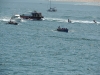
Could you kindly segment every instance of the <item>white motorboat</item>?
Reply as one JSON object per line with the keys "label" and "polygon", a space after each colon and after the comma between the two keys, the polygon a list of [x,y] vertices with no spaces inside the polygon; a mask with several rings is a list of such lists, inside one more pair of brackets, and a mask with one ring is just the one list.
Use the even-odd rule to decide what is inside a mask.
{"label": "white motorboat", "polygon": [[15,14],[17,15],[12,16],[10,20],[13,21],[17,22],[21,22],[21,18],[19,14]]}

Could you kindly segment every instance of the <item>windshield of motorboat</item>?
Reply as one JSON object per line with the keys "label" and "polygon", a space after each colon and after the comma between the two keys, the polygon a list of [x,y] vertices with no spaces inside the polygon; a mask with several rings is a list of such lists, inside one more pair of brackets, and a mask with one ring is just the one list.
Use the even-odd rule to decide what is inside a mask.
{"label": "windshield of motorboat", "polygon": [[12,19],[15,18],[20,18],[20,16],[17,16],[15,15],[11,17]]}

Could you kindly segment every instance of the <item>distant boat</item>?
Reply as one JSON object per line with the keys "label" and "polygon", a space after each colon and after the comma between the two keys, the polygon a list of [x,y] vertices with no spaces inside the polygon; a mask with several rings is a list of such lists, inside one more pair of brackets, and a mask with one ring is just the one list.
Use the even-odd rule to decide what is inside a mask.
{"label": "distant boat", "polygon": [[42,20],[42,18],[44,18],[41,13],[40,13],[36,11],[33,12],[29,13],[31,14],[24,14],[20,15],[21,18],[26,19],[38,20]]}
{"label": "distant boat", "polygon": [[18,25],[18,23],[16,22],[10,21],[7,23],[5,24],[9,24]]}
{"label": "distant boat", "polygon": [[19,14],[15,14],[17,15],[13,15],[10,20],[10,21],[21,22],[21,18]]}
{"label": "distant boat", "polygon": [[10,21],[5,24],[9,24],[18,25],[18,23],[16,23],[21,21],[21,19],[20,15],[13,15],[10,20]]}
{"label": "distant boat", "polygon": [[51,12],[56,12],[58,10],[54,7],[53,9],[51,6],[51,0],[50,1],[50,8],[46,11]]}
{"label": "distant boat", "polygon": [[55,12],[58,11],[54,8],[51,8],[51,6],[48,10],[48,12]]}
{"label": "distant boat", "polygon": [[64,32],[68,32],[68,29],[66,28],[60,28],[60,25],[57,29],[57,31]]}

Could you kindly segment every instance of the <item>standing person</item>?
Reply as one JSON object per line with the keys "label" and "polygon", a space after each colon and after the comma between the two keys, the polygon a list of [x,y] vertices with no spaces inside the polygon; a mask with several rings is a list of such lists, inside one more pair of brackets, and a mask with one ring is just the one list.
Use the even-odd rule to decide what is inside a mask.
{"label": "standing person", "polygon": [[60,29],[60,26],[58,26],[58,29]]}
{"label": "standing person", "polygon": [[71,23],[71,20],[68,19],[68,23]]}
{"label": "standing person", "polygon": [[93,21],[94,23],[98,23],[94,20]]}

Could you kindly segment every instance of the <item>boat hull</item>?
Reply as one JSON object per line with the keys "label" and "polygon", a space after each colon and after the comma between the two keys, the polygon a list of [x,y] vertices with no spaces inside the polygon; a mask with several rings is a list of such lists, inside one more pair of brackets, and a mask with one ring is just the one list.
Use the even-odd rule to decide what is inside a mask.
{"label": "boat hull", "polygon": [[68,29],[66,28],[58,28],[57,31],[64,32],[68,32]]}
{"label": "boat hull", "polygon": [[38,20],[42,20],[43,17],[39,17],[27,16],[20,15],[21,18],[26,19]]}
{"label": "boat hull", "polygon": [[7,24],[18,25],[18,23],[16,22],[10,22],[12,21],[8,22]]}
{"label": "boat hull", "polygon": [[17,19],[13,19],[12,21],[19,22],[21,22],[21,18],[15,18]]}

